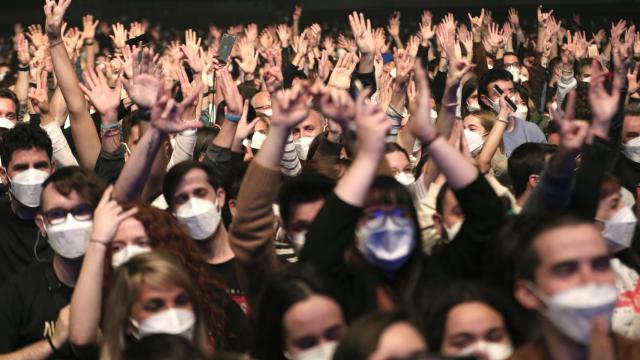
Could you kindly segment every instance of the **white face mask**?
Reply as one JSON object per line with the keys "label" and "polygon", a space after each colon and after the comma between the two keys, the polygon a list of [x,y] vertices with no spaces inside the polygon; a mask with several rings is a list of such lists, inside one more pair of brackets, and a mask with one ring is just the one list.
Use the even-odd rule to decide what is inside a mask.
{"label": "white face mask", "polygon": [[616,252],[628,248],[631,244],[637,223],[637,219],[631,208],[629,206],[625,206],[616,212],[610,220],[604,221],[605,227],[602,232],[603,236],[607,241],[612,252]]}
{"label": "white face mask", "polygon": [[268,108],[258,111],[258,112],[270,118],[271,118],[273,113],[272,108]]}
{"label": "white face mask", "polygon": [[469,148],[469,152],[473,155],[477,154],[480,151],[484,144],[484,139],[481,135],[476,132],[471,131],[467,129],[464,129],[464,135]]}
{"label": "white face mask", "polygon": [[632,139],[625,144],[623,146],[623,153],[628,159],[634,161],[632,162],[640,163],[640,137],[637,137]]}
{"label": "white face mask", "polygon": [[12,129],[15,125],[15,123],[8,119],[3,117],[0,117],[0,128]]}
{"label": "white face mask", "polygon": [[474,355],[485,358],[489,360],[503,360],[508,358],[513,352],[513,347],[509,344],[500,343],[481,340],[474,343],[468,346],[461,351],[458,355],[463,356]]}
{"label": "white face mask", "polygon": [[437,121],[438,116],[438,112],[434,109],[432,107],[431,112],[431,122],[434,123]]}
{"label": "white face mask", "polygon": [[499,99],[493,100],[489,99],[489,101],[488,101],[491,108],[494,113],[497,114],[500,112],[500,103]]}
{"label": "white face mask", "polygon": [[524,105],[518,105],[516,111],[511,114],[514,117],[522,121],[527,121],[528,107]]}
{"label": "white face mask", "polygon": [[[376,267],[382,270],[389,271],[394,271],[402,267],[408,259],[415,245],[415,230],[411,220],[398,216],[385,216],[385,219],[373,219],[364,224],[356,233],[357,239],[357,246],[361,253]],[[384,221],[382,225],[378,223]]]}
{"label": "white face mask", "polygon": [[258,131],[254,132],[251,138],[251,148],[256,149],[261,149],[263,143],[266,138],[266,135]]}
{"label": "white face mask", "polygon": [[120,266],[125,263],[132,258],[137,255],[145,253],[148,253],[152,251],[149,247],[143,247],[136,245],[128,245],[112,254],[112,260],[111,262],[114,269]]}
{"label": "white face mask", "polygon": [[321,344],[306,350],[295,355],[292,355],[287,352],[284,353],[285,358],[289,360],[331,360],[339,342],[333,341]]}
{"label": "white face mask", "polygon": [[217,229],[221,220],[221,212],[216,204],[208,200],[192,197],[185,203],[180,206],[177,210],[176,215],[179,221],[185,226],[186,226],[191,237],[196,240],[207,240]]}
{"label": "white face mask", "polygon": [[463,221],[461,221],[451,226],[453,227],[449,228],[443,223],[443,227],[446,233],[449,240],[453,240],[457,235],[462,227]]}
{"label": "white face mask", "polygon": [[415,177],[412,173],[401,172],[394,176],[397,181],[403,185],[407,186],[415,182]]}
{"label": "white face mask", "polygon": [[560,292],[550,297],[535,289],[535,284],[532,289],[546,306],[546,309],[542,313],[558,330],[571,339],[581,344],[588,344],[591,336],[592,327],[594,318],[600,316],[605,318],[607,324],[610,324],[611,317],[616,303],[618,293],[616,287],[612,284],[590,283],[585,285],[579,286],[566,290]]}
{"label": "white face mask", "polygon": [[392,79],[396,79],[397,74],[397,70],[395,67],[389,71],[389,75],[390,75]]}
{"label": "white face mask", "polygon": [[469,113],[473,112],[482,110],[481,109],[481,108],[477,102],[471,103],[468,102],[467,105],[467,109]]}
{"label": "white face mask", "polygon": [[195,317],[193,311],[182,309],[170,308],[154,315],[139,323],[134,319],[130,318],[131,323],[138,330],[133,336],[139,339],[149,335],[158,334],[166,334],[182,336],[189,340],[193,340],[194,335]]}
{"label": "white face mask", "polygon": [[589,77],[584,77],[581,81],[586,83],[590,83],[591,81],[591,76],[587,76]]}
{"label": "white face mask", "polygon": [[316,137],[302,137],[294,141],[294,143],[296,150],[296,151],[300,160],[307,160],[307,158],[309,150],[311,144],[315,138]]}
{"label": "white face mask", "polygon": [[64,258],[71,259],[75,259],[84,255],[91,236],[93,220],[81,221],[76,220],[71,214],[67,214],[66,219],[61,224],[49,225],[43,221],[47,235],[48,241],[51,247],[56,253]]}
{"label": "white face mask", "polygon": [[290,238],[290,242],[292,246],[298,254],[302,249],[306,241],[307,230],[303,230],[303,231],[296,232],[291,234],[289,238]]}
{"label": "white face mask", "polygon": [[49,173],[33,168],[30,168],[18,174],[9,181],[11,185],[10,190],[13,195],[22,204],[28,207],[35,208],[40,206],[40,200],[42,189],[42,183],[49,177]]}
{"label": "white face mask", "polygon": [[509,66],[505,69],[512,75],[513,79],[514,84],[515,83],[519,83],[521,80],[521,72],[519,67],[515,66]]}

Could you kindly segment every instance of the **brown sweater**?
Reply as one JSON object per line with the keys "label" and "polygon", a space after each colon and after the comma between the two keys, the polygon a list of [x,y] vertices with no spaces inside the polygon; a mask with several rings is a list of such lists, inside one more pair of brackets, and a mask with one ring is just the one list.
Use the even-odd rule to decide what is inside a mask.
{"label": "brown sweater", "polygon": [[[640,359],[640,342],[614,334],[612,335],[614,350],[614,355],[613,359],[618,360],[623,360]],[[541,340],[525,345],[517,349],[507,360],[541,360],[552,359],[543,341]]]}

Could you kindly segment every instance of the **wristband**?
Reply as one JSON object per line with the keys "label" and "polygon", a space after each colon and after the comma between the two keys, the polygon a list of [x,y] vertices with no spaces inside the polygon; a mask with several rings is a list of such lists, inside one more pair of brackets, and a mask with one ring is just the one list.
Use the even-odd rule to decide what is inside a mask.
{"label": "wristband", "polygon": [[61,39],[59,40],[54,42],[49,45],[49,48],[53,48],[61,44],[63,44],[63,40]]}
{"label": "wristband", "polygon": [[23,72],[28,72],[30,70],[30,66],[29,65],[23,66],[22,65],[18,65],[18,71]]}
{"label": "wristband", "polygon": [[102,124],[100,126],[101,130],[110,129],[116,128],[120,126],[120,123],[118,122],[116,122],[112,124],[106,124],[108,125]]}
{"label": "wristband", "polygon": [[498,117],[496,120],[496,121],[506,124],[510,123],[508,121],[508,120],[503,119]]}
{"label": "wristband", "polygon": [[229,122],[237,123],[241,120],[241,116],[232,114],[225,114],[225,119],[231,121]]}
{"label": "wristband", "polygon": [[85,42],[84,44],[88,46],[91,46],[95,44],[95,41],[85,41]]}
{"label": "wristband", "polygon": [[54,345],[50,335],[48,334],[47,333],[46,338],[48,343],[53,353],[53,357],[56,358],[62,358],[61,353],[60,355],[59,351]]}
{"label": "wristband", "polygon": [[93,239],[90,239],[89,243],[90,242],[91,242],[99,244],[105,247],[107,247],[107,243]]}

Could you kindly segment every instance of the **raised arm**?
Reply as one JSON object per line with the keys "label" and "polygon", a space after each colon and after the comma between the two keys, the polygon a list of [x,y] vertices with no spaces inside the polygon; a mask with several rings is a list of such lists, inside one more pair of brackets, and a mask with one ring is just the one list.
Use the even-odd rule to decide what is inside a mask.
{"label": "raised arm", "polygon": [[80,165],[86,169],[93,170],[100,151],[100,141],[93,122],[89,114],[89,110],[77,78],[74,66],[70,60],[62,38],[61,31],[64,15],[72,0],[61,0],[57,2],[53,0],[47,0],[44,9],[46,17],[46,31],[48,38],[54,70],[60,88],[64,97],[70,115],[73,140],[76,146]]}

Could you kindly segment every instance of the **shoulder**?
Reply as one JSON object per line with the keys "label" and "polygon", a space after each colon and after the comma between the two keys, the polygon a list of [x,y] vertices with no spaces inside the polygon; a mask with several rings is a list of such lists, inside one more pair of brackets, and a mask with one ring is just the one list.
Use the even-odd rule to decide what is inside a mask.
{"label": "shoulder", "polygon": [[544,345],[540,340],[536,342],[528,343],[516,349],[514,352],[507,360],[526,360],[547,359],[546,352]]}

